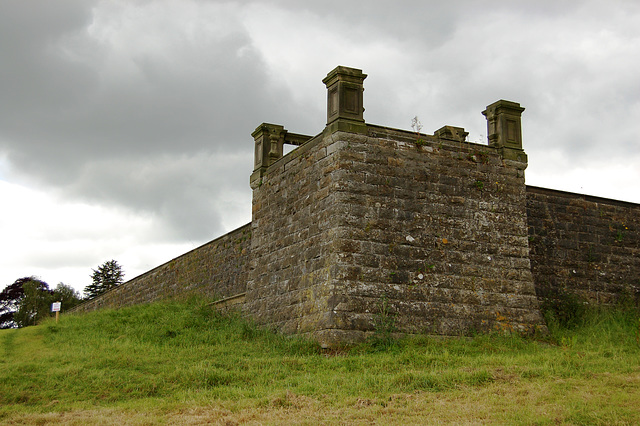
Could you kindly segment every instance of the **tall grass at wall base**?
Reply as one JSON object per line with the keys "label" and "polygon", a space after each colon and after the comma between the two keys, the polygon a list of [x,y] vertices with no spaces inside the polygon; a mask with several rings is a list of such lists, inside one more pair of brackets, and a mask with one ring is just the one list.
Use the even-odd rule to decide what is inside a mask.
{"label": "tall grass at wall base", "polygon": [[584,339],[584,344],[610,344],[613,339],[621,338],[628,339],[635,336],[636,345],[640,345],[640,309],[637,298],[629,295],[622,295],[614,305],[597,305],[591,304],[576,295],[557,288],[549,297],[545,298],[541,305],[541,310],[550,333],[550,337],[558,344],[579,339]]}
{"label": "tall grass at wall base", "polygon": [[639,313],[631,309],[587,309],[578,324],[570,327],[553,324],[545,341],[517,335],[481,335],[463,339],[416,336],[372,345],[368,343],[324,352],[316,343],[303,339],[286,337],[259,328],[237,316],[222,316],[199,299],[186,302],[167,302],[74,316],[63,316],[58,324],[51,320],[33,328],[0,331],[0,423],[98,423],[121,417],[125,424],[229,422],[236,423],[414,423],[432,422],[517,424],[552,423],[631,424],[640,417],[640,347],[638,340]]}

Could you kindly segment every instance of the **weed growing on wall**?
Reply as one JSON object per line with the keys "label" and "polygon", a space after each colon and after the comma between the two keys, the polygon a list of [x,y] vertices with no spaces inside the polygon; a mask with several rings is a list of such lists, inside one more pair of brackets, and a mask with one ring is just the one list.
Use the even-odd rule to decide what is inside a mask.
{"label": "weed growing on wall", "polygon": [[395,340],[393,336],[393,333],[397,332],[396,321],[396,314],[392,311],[388,297],[385,293],[378,304],[378,312],[374,319],[375,334],[372,339],[373,346],[380,347],[390,347],[395,344]]}
{"label": "weed growing on wall", "polygon": [[487,153],[483,151],[480,151],[476,150],[476,151],[467,155],[467,160],[478,163],[487,164],[489,161],[489,157]]}
{"label": "weed growing on wall", "polygon": [[[615,226],[615,231],[614,240],[619,243],[621,243],[624,239],[625,235],[625,231],[629,229],[628,228],[627,226],[623,224]],[[613,230],[612,228],[614,227],[610,226],[610,229]]]}
{"label": "weed growing on wall", "polygon": [[586,312],[586,303],[576,295],[560,288],[550,288],[542,301],[540,308],[546,322],[549,327],[559,327],[572,329],[582,325]]}
{"label": "weed growing on wall", "polygon": [[420,136],[420,132],[423,126],[417,116],[414,116],[414,117],[411,122],[411,127],[413,130],[418,136],[419,137]]}
{"label": "weed growing on wall", "polygon": [[411,124],[411,126],[413,130],[416,134],[416,139],[415,143],[417,147],[420,147],[426,145],[426,142],[421,137],[421,136],[420,132],[423,126],[422,125],[417,116],[416,116],[412,119]]}

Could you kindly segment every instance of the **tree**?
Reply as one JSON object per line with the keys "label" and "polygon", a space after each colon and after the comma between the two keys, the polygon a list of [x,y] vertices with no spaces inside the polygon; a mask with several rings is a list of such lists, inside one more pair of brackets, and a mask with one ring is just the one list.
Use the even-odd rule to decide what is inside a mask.
{"label": "tree", "polygon": [[14,328],[29,325],[43,317],[48,311],[48,306],[45,308],[44,306],[52,295],[47,283],[33,276],[18,279],[12,284],[5,288],[0,294],[0,328]]}
{"label": "tree", "polygon": [[18,308],[14,315],[14,320],[19,328],[37,324],[41,320],[49,316],[49,309],[53,299],[53,293],[44,281],[33,279],[23,284],[23,296],[18,305]]}
{"label": "tree", "polygon": [[52,303],[57,301],[62,303],[62,309],[67,310],[83,302],[79,293],[70,286],[60,283],[51,291],[47,283],[35,277],[31,276],[18,279],[12,284],[6,287],[0,294],[0,329],[23,327],[36,324],[41,320],[49,316],[53,315],[50,311]]}
{"label": "tree", "polygon": [[120,265],[115,260],[111,260],[105,262],[101,265],[96,270],[92,270],[92,284],[85,287],[84,292],[87,299],[92,299],[117,286],[123,283],[124,274]]}
{"label": "tree", "polygon": [[19,302],[24,295],[24,291],[22,287],[23,282],[32,278],[33,277],[26,277],[17,280],[12,284],[6,287],[0,294],[0,329],[15,328],[17,325],[14,320],[14,314],[17,310]]}
{"label": "tree", "polygon": [[80,294],[72,287],[61,282],[56,287],[53,291],[53,302],[61,302],[61,306],[63,310],[67,310],[72,308],[82,303],[82,299]]}

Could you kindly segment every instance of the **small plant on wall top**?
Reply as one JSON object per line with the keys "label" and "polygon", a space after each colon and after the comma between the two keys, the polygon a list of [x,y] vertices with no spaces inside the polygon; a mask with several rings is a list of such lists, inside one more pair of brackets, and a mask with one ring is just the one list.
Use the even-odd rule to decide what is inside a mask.
{"label": "small plant on wall top", "polygon": [[478,163],[487,164],[489,161],[489,157],[487,153],[482,151],[476,151],[467,155],[467,159],[470,161]]}
{"label": "small plant on wall top", "polygon": [[414,131],[417,135],[418,137],[420,136],[420,132],[423,126],[417,116],[416,116],[412,119],[411,124],[411,126]]}
{"label": "small plant on wall top", "polygon": [[415,143],[418,147],[426,145],[426,142],[421,137],[420,132],[423,126],[422,125],[417,116],[416,116],[412,119],[411,124],[411,126],[414,131],[416,134],[416,139]]}

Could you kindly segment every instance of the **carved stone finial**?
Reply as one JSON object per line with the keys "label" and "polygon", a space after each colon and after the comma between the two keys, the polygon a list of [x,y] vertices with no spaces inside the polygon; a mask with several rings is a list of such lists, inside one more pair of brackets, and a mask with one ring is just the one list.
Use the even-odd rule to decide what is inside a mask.
{"label": "carved stone finial", "polygon": [[327,74],[327,75],[322,81],[326,85],[328,93],[327,110],[327,128],[331,133],[338,130],[360,133],[366,132],[366,127],[363,115],[364,110],[363,103],[363,82],[367,75],[362,73],[362,70],[348,67],[339,66]]}
{"label": "carved stone finial", "polygon": [[263,123],[251,134],[254,139],[255,144],[254,171],[259,169],[266,168],[282,157],[285,130],[283,126],[267,123]]}
{"label": "carved stone finial", "polygon": [[497,148],[501,150],[504,158],[523,162],[527,163],[527,157],[522,148],[521,114],[525,109],[518,103],[504,100],[500,100],[488,106],[482,113],[487,119],[488,136],[489,146]]}
{"label": "carved stone finial", "polygon": [[268,167],[283,156],[283,147],[286,131],[283,126],[266,123],[262,123],[252,134],[255,143],[254,158],[254,171],[250,180],[252,186],[260,180]]}

